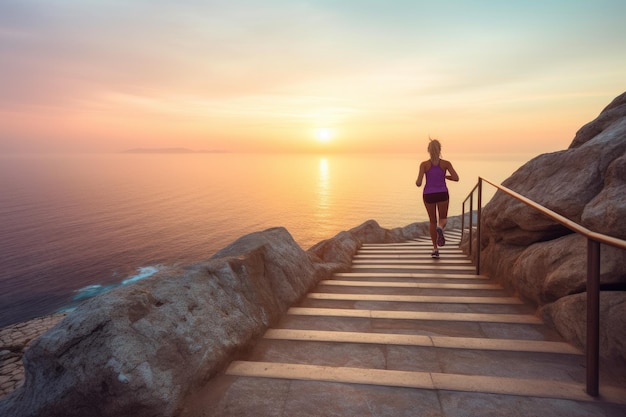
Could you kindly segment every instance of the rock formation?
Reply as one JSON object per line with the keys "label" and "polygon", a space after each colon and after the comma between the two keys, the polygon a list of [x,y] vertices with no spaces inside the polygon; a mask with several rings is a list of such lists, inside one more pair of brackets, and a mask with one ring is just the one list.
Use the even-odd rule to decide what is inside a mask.
{"label": "rock formation", "polygon": [[321,278],[317,260],[299,247],[284,228],[277,228],[243,237],[208,260],[180,270],[167,270],[130,286],[111,291],[86,302],[54,328],[35,341],[23,356],[26,375],[25,384],[0,405],[0,415],[94,416],[139,415],[174,415],[181,400],[194,385],[202,383],[220,370],[237,351],[261,335],[264,329]]}
{"label": "rock formation", "polygon": [[206,261],[180,269],[169,269],[125,287],[118,288],[87,301],[53,328],[33,342],[23,356],[26,378],[23,386],[0,402],[0,415],[5,416],[174,416],[179,410],[186,395],[225,367],[238,353],[248,347],[293,304],[320,280],[349,265],[352,257],[363,243],[396,241],[418,236],[410,233],[426,230],[427,225],[413,225],[388,231],[371,220],[362,225],[321,243],[308,251],[302,250],[284,228],[276,228],[244,236]]}
{"label": "rock formation", "polygon": [[[483,210],[484,229],[481,235],[481,267],[489,276],[500,277],[505,285],[517,291],[521,297],[541,307],[544,319],[553,325],[570,341],[584,348],[586,275],[587,261],[587,240],[518,201],[499,191]],[[626,240],[626,165],[626,92],[612,101],[597,118],[580,129],[567,150],[538,156],[517,170],[503,185],[594,231]],[[601,296],[601,355],[608,360],[626,364],[626,324],[626,250],[601,245],[601,278],[602,288],[622,291],[603,292]]]}
{"label": "rock formation", "polygon": [[[413,223],[401,228],[396,228],[389,230],[382,228],[373,220],[369,220],[361,225],[346,232],[342,232],[330,239],[320,242],[309,249],[309,252],[313,253],[323,261],[327,267],[337,272],[342,271],[346,271],[350,269],[353,257],[363,243],[386,243],[401,242],[421,236],[427,236],[429,233],[429,222]],[[447,229],[461,229],[461,216],[453,216],[448,219]]]}

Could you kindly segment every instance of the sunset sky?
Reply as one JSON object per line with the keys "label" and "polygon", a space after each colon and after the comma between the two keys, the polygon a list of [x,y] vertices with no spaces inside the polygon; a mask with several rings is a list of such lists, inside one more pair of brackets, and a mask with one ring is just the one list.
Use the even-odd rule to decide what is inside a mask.
{"label": "sunset sky", "polygon": [[445,148],[461,152],[545,152],[567,148],[578,128],[594,118],[615,97],[626,90],[626,2],[622,0],[437,1],[389,0],[0,0],[0,152],[114,152],[137,147],[184,147],[198,150],[316,152],[424,152],[428,136],[440,138]]}

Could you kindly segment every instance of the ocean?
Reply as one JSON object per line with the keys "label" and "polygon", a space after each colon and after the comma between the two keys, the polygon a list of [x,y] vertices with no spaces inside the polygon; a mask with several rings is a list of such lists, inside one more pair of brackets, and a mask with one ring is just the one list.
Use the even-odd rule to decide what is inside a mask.
{"label": "ocean", "polygon": [[[102,292],[149,276],[165,266],[203,261],[242,235],[278,226],[284,226],[304,249],[373,218],[384,228],[393,228],[427,220],[420,189],[414,186],[419,164],[427,155],[402,154],[377,154],[339,155],[194,153],[188,154],[20,154],[0,155],[0,327],[59,311],[69,311],[86,299]],[[449,183],[451,199],[449,216],[461,214],[461,205],[480,175],[500,183],[533,156],[525,155],[443,155],[451,161],[462,179],[457,183]]]}

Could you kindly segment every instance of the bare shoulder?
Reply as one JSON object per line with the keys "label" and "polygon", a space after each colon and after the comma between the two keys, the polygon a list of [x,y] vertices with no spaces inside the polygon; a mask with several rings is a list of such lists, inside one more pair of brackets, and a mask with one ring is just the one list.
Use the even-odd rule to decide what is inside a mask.
{"label": "bare shoulder", "polygon": [[446,169],[452,166],[452,163],[450,161],[441,159],[440,161],[440,165],[442,168],[446,168]]}
{"label": "bare shoulder", "polygon": [[421,161],[420,168],[423,169],[425,171],[427,171],[430,167],[430,160],[426,160],[422,162]]}

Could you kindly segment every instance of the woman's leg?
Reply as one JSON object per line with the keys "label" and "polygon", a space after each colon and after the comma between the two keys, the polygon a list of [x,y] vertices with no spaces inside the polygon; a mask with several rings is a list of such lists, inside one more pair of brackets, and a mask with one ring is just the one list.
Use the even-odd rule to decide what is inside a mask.
{"label": "woman's leg", "polygon": [[447,213],[449,204],[449,200],[437,202],[437,208],[439,216],[439,220],[437,224],[436,230],[437,238],[437,246],[445,246],[445,236],[443,230],[447,223]]}
{"label": "woman's leg", "polygon": [[442,228],[443,230],[447,224],[447,216],[449,205],[449,200],[445,200],[445,201],[437,203],[437,210],[439,215],[439,219],[438,226]]}
{"label": "woman's leg", "polygon": [[436,251],[437,249],[437,230],[436,232],[437,224],[437,203],[425,203],[425,205],[429,218],[430,223],[429,228],[430,235],[433,246],[433,250]]}

